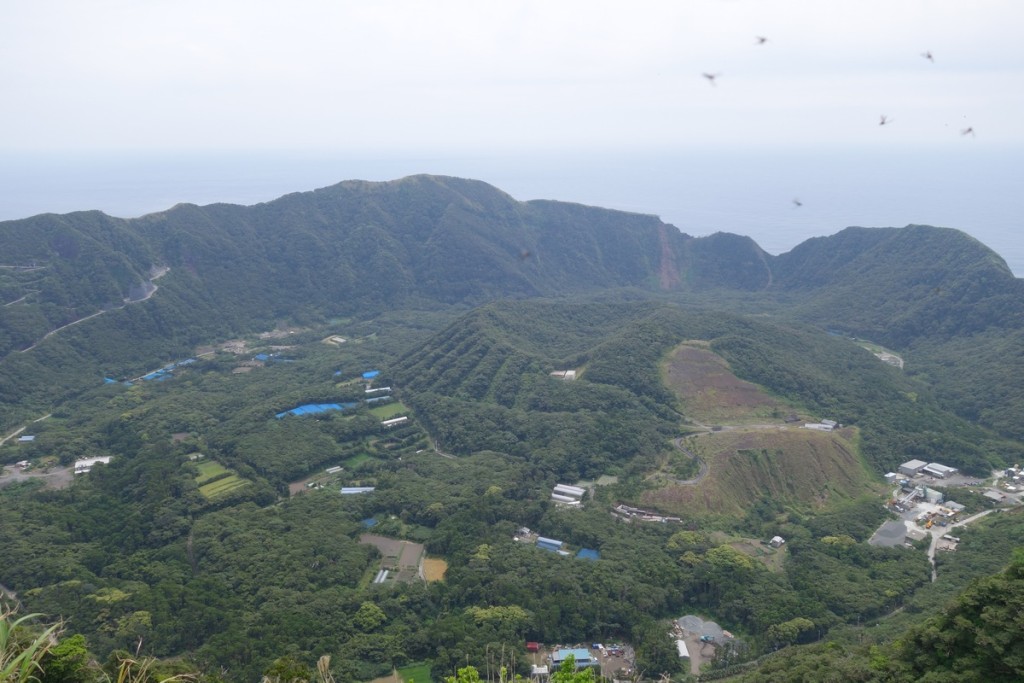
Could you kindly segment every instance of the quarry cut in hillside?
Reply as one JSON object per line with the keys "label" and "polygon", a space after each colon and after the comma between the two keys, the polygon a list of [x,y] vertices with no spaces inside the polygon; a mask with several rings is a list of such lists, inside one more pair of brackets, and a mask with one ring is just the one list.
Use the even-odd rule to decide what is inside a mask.
{"label": "quarry cut in hillside", "polygon": [[707,342],[690,340],[673,348],[662,365],[663,382],[678,398],[688,419],[705,431],[680,441],[679,448],[701,460],[703,476],[686,482],[660,478],[661,485],[644,493],[641,502],[666,512],[741,515],[757,500],[766,497],[790,505],[811,508],[825,507],[836,499],[854,498],[870,487],[871,478],[859,455],[856,430],[821,431],[804,427],[805,419],[793,420],[798,411],[757,385],[737,378],[723,358],[709,350]]}
{"label": "quarry cut in hillside", "polygon": [[684,441],[684,445],[708,464],[708,474],[699,484],[679,485],[670,483],[642,495],[641,504],[669,513],[743,515],[756,500],[768,498],[786,505],[804,508],[823,508],[835,502],[856,497],[871,488],[871,478],[855,448],[856,431],[852,429],[824,432],[792,426],[781,426],[774,429],[738,429],[694,436]]}

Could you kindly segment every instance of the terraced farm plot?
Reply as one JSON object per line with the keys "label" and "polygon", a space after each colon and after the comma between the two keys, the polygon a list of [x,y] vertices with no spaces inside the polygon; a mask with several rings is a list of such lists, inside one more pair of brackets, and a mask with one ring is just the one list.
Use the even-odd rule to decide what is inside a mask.
{"label": "terraced farm plot", "polygon": [[401,402],[395,401],[397,402],[390,403],[373,408],[369,410],[369,413],[383,420],[403,413],[407,413],[409,409]]}
{"label": "terraced farm plot", "polygon": [[380,552],[382,556],[380,568],[388,571],[391,575],[390,580],[407,583],[419,578],[419,566],[425,554],[424,545],[403,540],[394,539],[374,534],[362,534],[359,539],[360,543],[374,545]]}
{"label": "terraced farm plot", "polygon": [[214,500],[240,488],[246,486],[251,482],[233,474],[229,476],[199,487],[200,493],[209,500]]}
{"label": "terraced farm plot", "polygon": [[197,466],[199,470],[199,474],[196,478],[197,484],[201,486],[204,484],[222,476],[232,474],[229,470],[219,463],[211,461],[205,461]]}
{"label": "terraced farm plot", "polygon": [[759,386],[735,377],[725,360],[707,348],[702,348],[701,342],[686,342],[673,350],[663,368],[664,382],[682,401],[686,415],[695,421],[709,425],[718,424],[745,424],[769,421],[779,421],[793,410],[785,404],[767,393]]}
{"label": "terraced farm plot", "polygon": [[199,472],[196,477],[196,482],[202,495],[208,500],[212,501],[249,484],[249,480],[243,479],[236,474],[219,463],[211,461],[207,461],[197,465]]}

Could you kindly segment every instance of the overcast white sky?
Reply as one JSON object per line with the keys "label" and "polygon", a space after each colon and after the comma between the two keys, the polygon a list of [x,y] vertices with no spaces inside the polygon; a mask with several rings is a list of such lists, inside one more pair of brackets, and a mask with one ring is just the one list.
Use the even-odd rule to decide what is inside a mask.
{"label": "overcast white sky", "polygon": [[[567,149],[659,149],[907,145],[937,148],[965,143],[1004,147],[1024,144],[1024,3],[1019,0],[694,0],[614,2],[562,0],[512,2],[393,0],[1,0],[0,5],[0,152],[309,150],[351,152]],[[713,87],[701,72],[721,74]],[[960,135],[969,125],[977,132],[973,140]],[[892,122],[878,126],[882,114]]]}

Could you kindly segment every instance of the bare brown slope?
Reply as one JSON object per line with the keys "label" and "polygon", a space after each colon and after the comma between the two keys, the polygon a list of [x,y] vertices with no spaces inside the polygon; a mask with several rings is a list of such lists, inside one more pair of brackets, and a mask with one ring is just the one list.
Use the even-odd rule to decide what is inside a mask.
{"label": "bare brown slope", "polygon": [[672,350],[662,367],[663,382],[677,395],[688,418],[700,426],[714,423],[718,429],[681,440],[680,447],[706,462],[706,475],[692,483],[666,481],[661,487],[643,493],[641,504],[672,513],[742,515],[757,499],[768,498],[802,508],[822,507],[834,500],[852,498],[871,488],[871,478],[860,458],[855,429],[827,432],[805,429],[802,422],[788,425],[782,419],[794,411],[792,406],[766,392],[762,387],[735,377],[725,360],[708,349],[703,341],[688,341]]}

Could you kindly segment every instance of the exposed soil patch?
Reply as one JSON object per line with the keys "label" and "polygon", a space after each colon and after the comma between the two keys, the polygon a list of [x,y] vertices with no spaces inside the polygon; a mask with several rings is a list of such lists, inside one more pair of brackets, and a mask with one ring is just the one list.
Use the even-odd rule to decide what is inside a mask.
{"label": "exposed soil patch", "polygon": [[439,581],[443,580],[448,567],[447,561],[437,558],[428,558],[423,561],[423,571],[424,577],[428,582],[433,581]]}
{"label": "exposed soil patch", "polygon": [[0,487],[19,481],[26,481],[39,480],[43,481],[45,489],[63,489],[70,485],[73,479],[74,475],[71,467],[53,467],[46,471],[42,470],[31,470],[27,473],[10,466],[5,466],[0,477]]}
{"label": "exposed soil patch", "polygon": [[671,352],[664,373],[666,384],[682,401],[686,413],[691,419],[704,424],[740,424],[784,415],[791,411],[784,403],[766,393],[761,387],[737,378],[730,370],[725,360],[708,349],[701,347],[702,342],[685,342]]}

